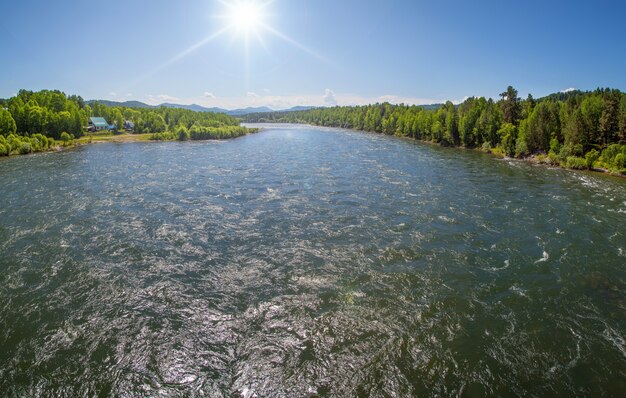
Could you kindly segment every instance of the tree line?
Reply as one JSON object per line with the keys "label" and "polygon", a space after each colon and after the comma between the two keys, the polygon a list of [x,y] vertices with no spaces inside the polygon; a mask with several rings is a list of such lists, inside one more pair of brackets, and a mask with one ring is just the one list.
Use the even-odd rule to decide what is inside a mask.
{"label": "tree line", "polygon": [[66,144],[73,139],[85,135],[89,117],[102,117],[122,131],[126,120],[134,123],[133,133],[151,133],[158,137],[178,137],[178,130],[183,129],[189,133],[189,139],[224,139],[246,134],[249,130],[239,126],[239,120],[228,115],[165,107],[142,109],[122,107],[112,107],[96,102],[89,105],[78,95],[69,95],[57,90],[44,90],[36,92],[21,89],[15,97],[0,100],[0,156],[11,154],[27,153],[48,150],[55,145],[55,139]]}
{"label": "tree line", "polygon": [[624,173],[626,157],[626,94],[614,89],[598,89],[592,92],[573,91],[555,94],[537,100],[530,95],[525,99],[519,98],[517,90],[509,86],[497,101],[481,97],[470,97],[457,106],[448,101],[437,109],[425,109],[419,106],[397,105],[386,103],[363,106],[320,108],[304,111],[263,113],[244,116],[243,121],[251,122],[305,123],[324,126],[347,128],[430,141],[447,146],[460,146],[470,148],[480,148],[498,155],[521,158],[533,156],[540,161],[575,168],[602,168]]}

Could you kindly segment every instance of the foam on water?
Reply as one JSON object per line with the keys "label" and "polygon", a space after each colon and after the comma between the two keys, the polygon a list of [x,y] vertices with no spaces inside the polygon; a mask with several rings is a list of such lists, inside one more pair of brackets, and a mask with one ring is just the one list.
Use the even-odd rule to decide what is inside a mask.
{"label": "foam on water", "polygon": [[280,126],[249,137],[221,143],[100,144],[65,152],[0,160],[0,378],[1,396],[208,396],[212,397],[375,396],[617,396],[624,391],[626,299],[624,265],[624,180],[534,166],[521,162],[500,162],[477,153],[447,149],[371,134],[297,126]]}

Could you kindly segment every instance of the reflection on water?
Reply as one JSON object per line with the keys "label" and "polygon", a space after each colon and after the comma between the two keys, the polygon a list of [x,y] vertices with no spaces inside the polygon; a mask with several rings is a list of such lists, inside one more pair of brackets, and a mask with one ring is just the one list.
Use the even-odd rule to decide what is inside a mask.
{"label": "reflection on water", "polygon": [[439,148],[376,135],[306,127],[279,126],[255,135],[227,142],[140,144],[99,144],[67,152],[1,160],[0,164],[0,393],[10,396],[245,396],[526,396],[617,395],[626,390],[625,298],[626,188],[625,180],[496,160],[476,153]]}

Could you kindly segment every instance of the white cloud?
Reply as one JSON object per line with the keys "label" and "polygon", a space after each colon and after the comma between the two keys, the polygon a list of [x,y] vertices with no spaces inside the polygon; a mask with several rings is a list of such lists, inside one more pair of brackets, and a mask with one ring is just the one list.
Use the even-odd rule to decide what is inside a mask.
{"label": "white cloud", "polygon": [[247,97],[252,98],[258,98],[260,97],[257,93],[253,92],[247,92]]}
{"label": "white cloud", "polygon": [[203,96],[206,98],[216,98],[215,94],[214,94],[210,92],[204,92]]}
{"label": "white cloud", "polygon": [[328,89],[326,89],[323,98],[324,103],[329,106],[336,106],[337,104],[337,99],[335,94],[332,90]]}
{"label": "white cloud", "polygon": [[127,93],[126,96],[128,98],[132,97],[134,95],[131,93]]}
{"label": "white cloud", "polygon": [[578,90],[575,88],[568,88],[563,90],[562,89],[561,93],[566,93]]}
{"label": "white cloud", "polygon": [[109,95],[111,97],[115,97],[118,95],[114,92],[110,92]]}

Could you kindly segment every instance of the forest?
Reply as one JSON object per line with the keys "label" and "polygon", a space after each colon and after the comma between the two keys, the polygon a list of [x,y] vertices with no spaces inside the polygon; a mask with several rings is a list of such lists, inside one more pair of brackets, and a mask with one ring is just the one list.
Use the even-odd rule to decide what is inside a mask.
{"label": "forest", "polygon": [[263,113],[244,116],[241,120],[248,122],[301,123],[324,126],[345,128],[405,137],[438,143],[445,146],[456,146],[481,149],[498,155],[519,158],[532,158],[540,162],[576,169],[600,169],[622,174],[626,172],[626,94],[614,89],[600,89],[590,92],[576,90],[554,94],[536,100],[530,95],[525,99],[519,98],[517,90],[510,86],[500,96],[499,100],[471,97],[457,105],[447,102],[437,109],[385,103],[365,106],[340,106],[329,108],[318,108],[304,111]]}
{"label": "forest", "polygon": [[139,109],[120,107],[111,107],[95,102],[89,106],[80,96],[73,95],[69,96],[60,91],[46,90],[37,92],[22,90],[15,96],[5,100],[0,99],[0,156],[15,154],[23,154],[48,150],[57,145],[67,145],[74,139],[85,135],[89,117],[103,117],[121,130],[126,120],[134,122],[133,134],[152,134],[151,138],[157,140],[192,140],[233,138],[256,131],[239,126],[239,120],[228,115],[205,112],[196,112],[189,110],[163,107],[159,108]]}

